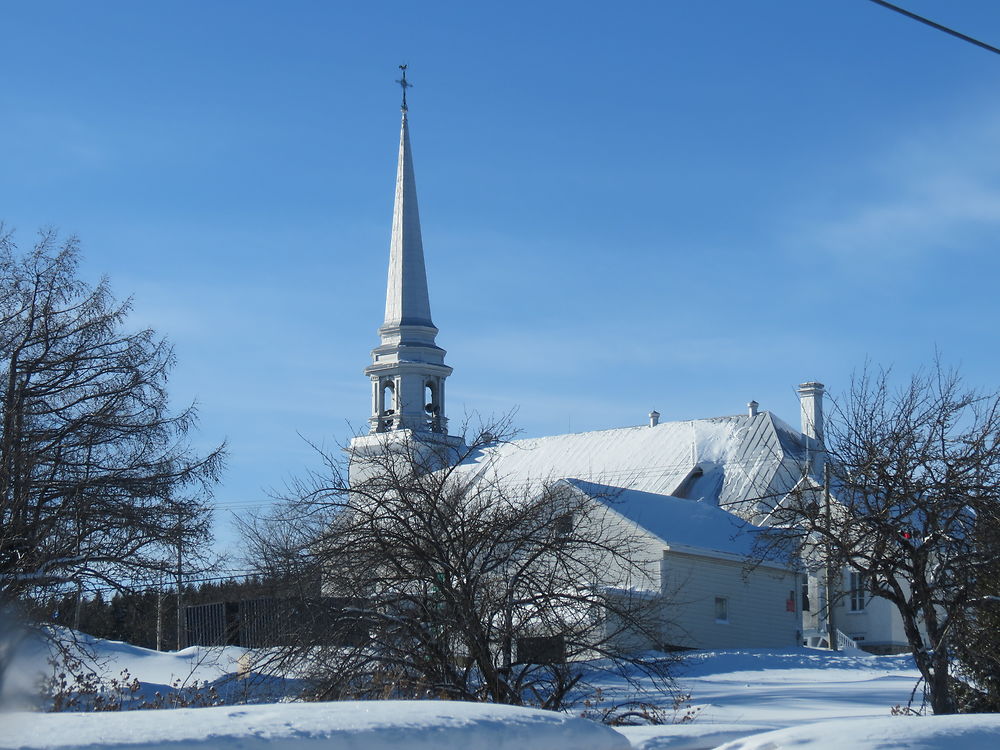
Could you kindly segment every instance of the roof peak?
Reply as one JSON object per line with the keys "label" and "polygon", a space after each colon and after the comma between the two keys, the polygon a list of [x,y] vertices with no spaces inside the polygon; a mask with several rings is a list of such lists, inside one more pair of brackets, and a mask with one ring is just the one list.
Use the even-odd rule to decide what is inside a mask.
{"label": "roof peak", "polygon": [[[655,430],[663,427],[699,423],[719,423],[749,419],[748,414],[734,414],[684,420],[660,421],[655,427],[651,427],[647,424],[631,425],[590,430],[520,438],[509,442],[515,443],[554,438],[580,436],[623,431],[646,431]],[[770,411],[760,411],[760,415],[772,415]]]}
{"label": "roof peak", "polygon": [[407,88],[411,88],[414,84],[409,83],[406,78],[406,73],[408,66],[407,64],[402,64],[398,66],[401,71],[401,78],[396,81],[402,88],[402,96],[401,111],[403,112],[405,120],[405,115],[408,110],[406,95]]}

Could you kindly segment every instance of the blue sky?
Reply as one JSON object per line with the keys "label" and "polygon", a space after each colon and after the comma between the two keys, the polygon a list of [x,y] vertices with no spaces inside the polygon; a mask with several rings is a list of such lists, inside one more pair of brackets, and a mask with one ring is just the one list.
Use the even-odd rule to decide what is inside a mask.
{"label": "blue sky", "polygon": [[[171,388],[176,402],[199,401],[202,444],[230,440],[230,469],[217,494],[222,539],[230,542],[227,515],[258,503],[316,460],[302,437],[333,447],[368,417],[369,386],[363,375],[382,315],[399,119],[396,65],[409,63],[411,128],[433,313],[451,366],[448,411],[454,425],[467,413],[493,414],[519,409],[515,421],[529,436],[639,424],[654,407],[668,420],[736,413],[752,398],[795,424],[797,382],[819,378],[835,393],[866,358],[907,372],[930,359],[936,346],[977,385],[996,386],[1000,217],[1000,58],[862,0],[681,1],[625,3],[11,2],[3,8],[0,216],[26,248],[41,225],[80,236],[88,278],[107,274],[119,296],[135,296],[135,325],[151,325],[174,341],[178,360]],[[909,9],[1000,46],[1000,3],[900,0]]]}

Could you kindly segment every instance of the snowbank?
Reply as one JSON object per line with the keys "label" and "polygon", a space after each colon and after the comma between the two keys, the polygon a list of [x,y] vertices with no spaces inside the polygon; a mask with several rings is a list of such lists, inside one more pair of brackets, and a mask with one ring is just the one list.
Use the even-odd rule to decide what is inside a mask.
{"label": "snowbank", "polygon": [[878,656],[858,652],[848,653],[799,648],[777,651],[754,649],[691,653],[685,655],[677,676],[681,689],[691,693],[693,703],[702,709],[694,722],[699,725],[708,723],[769,725],[775,729],[813,722],[837,719],[886,717],[892,706],[907,703],[919,676],[910,655]]}
{"label": "snowbank", "polygon": [[773,730],[773,726],[746,724],[704,724],[695,722],[678,724],[654,726],[619,727],[618,731],[627,737],[632,744],[633,750],[708,750],[728,741],[746,737],[753,734]]}
{"label": "snowbank", "polygon": [[1000,745],[1000,715],[994,714],[915,717],[904,716],[820,722],[759,734],[723,745],[717,750],[783,750],[787,748],[798,750],[915,750],[996,750]]}
{"label": "snowbank", "polygon": [[[333,748],[483,747],[552,748],[626,747],[624,735],[636,750],[703,750],[740,739],[732,748],[760,748],[749,735],[773,737],[775,729],[799,733],[808,748],[820,738],[807,724],[837,720],[833,748],[871,747],[859,739],[842,740],[849,729],[870,725],[895,740],[897,728],[924,727],[920,719],[887,716],[891,706],[906,702],[919,675],[910,656],[883,656],[798,648],[781,650],[742,649],[684,653],[677,672],[678,684],[700,711],[693,723],[645,727],[622,727],[616,731],[564,715],[538,712],[510,707],[434,702],[287,704],[96,714],[0,714],[0,750],[13,748],[136,747],[158,750],[169,743],[172,750],[194,747],[297,748],[323,746]],[[213,682],[225,696],[258,702],[269,699],[270,687],[225,678],[235,670],[243,650],[190,648],[180,652],[160,653],[124,644],[81,636],[100,664],[98,671],[109,678],[125,668],[142,683],[141,695],[174,682]],[[604,695],[595,705],[595,711],[628,701],[642,700],[654,703],[668,719],[674,712],[671,695],[637,691],[625,675],[602,673],[591,676]],[[26,652],[11,678],[22,677],[32,686],[45,668],[46,649],[38,648],[31,659]],[[964,749],[974,733],[948,744]],[[1000,737],[990,735],[989,748],[1000,747]],[[294,695],[295,685],[273,691]]]}
{"label": "snowbank", "polygon": [[[252,683],[232,679],[247,649],[233,647],[208,647],[194,646],[175,652],[159,652],[118,641],[105,640],[84,634],[67,631],[58,634],[68,654],[80,663],[82,672],[93,672],[103,681],[121,677],[122,669],[140,681],[141,690],[132,696],[134,703],[152,699],[155,693],[168,694],[176,686],[186,688],[196,685],[211,684],[223,698],[233,698],[229,702],[257,702],[273,698],[283,687],[260,677]],[[63,668],[54,669],[49,659],[62,661],[64,655],[54,644],[36,632],[18,642],[4,680],[0,681],[0,710],[28,710],[41,708],[46,704],[38,695],[40,685]],[[252,688],[256,695],[246,694]]]}
{"label": "snowbank", "polygon": [[158,750],[205,748],[252,750],[304,750],[317,747],[326,750],[528,750],[626,750],[631,746],[626,738],[610,728],[584,719],[540,710],[508,706],[438,701],[370,701],[298,704],[281,704],[173,710],[59,714],[16,713],[0,716],[0,750],[94,750],[98,748]]}

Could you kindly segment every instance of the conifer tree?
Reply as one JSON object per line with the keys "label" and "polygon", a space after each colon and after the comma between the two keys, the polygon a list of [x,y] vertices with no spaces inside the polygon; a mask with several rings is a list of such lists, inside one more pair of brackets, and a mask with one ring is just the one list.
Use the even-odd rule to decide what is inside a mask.
{"label": "conifer tree", "polygon": [[43,232],[33,249],[20,255],[10,234],[0,229],[0,548],[0,599],[41,601],[55,593],[99,587],[134,587],[154,582],[168,569],[177,543],[190,550],[207,543],[210,519],[207,495],[223,464],[223,445],[202,455],[187,440],[197,418],[194,406],[173,411],[168,402],[167,380],[175,359],[169,344],[151,329],[133,330],[128,325],[131,302],[116,302],[106,278],[93,286],[80,279],[78,242],[74,239],[60,242],[54,232]]}

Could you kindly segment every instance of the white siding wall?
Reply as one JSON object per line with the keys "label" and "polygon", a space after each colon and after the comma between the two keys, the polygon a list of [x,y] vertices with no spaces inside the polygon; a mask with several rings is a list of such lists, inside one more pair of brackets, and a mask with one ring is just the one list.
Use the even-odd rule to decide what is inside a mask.
{"label": "white siding wall", "polygon": [[[632,563],[626,571],[621,564],[608,564],[605,569],[606,578],[602,583],[609,586],[650,591],[662,591],[661,570],[661,562],[663,551],[663,542],[650,535],[644,534],[635,534],[629,542],[628,556]],[[627,552],[620,549],[619,554]]]}
{"label": "white siding wall", "polygon": [[[877,653],[907,651],[908,646],[901,618],[895,606],[887,600],[867,595],[865,609],[855,611],[851,609],[850,570],[844,569],[840,578],[837,604],[835,608],[835,624],[837,629],[857,641],[859,647],[872,650]],[[809,575],[811,611],[803,614],[804,629],[814,629],[825,632],[826,626],[826,576],[822,573]]]}
{"label": "white siding wall", "polygon": [[[799,598],[799,577],[794,572],[762,567],[756,569],[744,579],[743,563],[736,560],[730,561],[666,550],[663,556],[663,615],[667,623],[665,640],[672,645],[695,648],[738,648],[789,647],[797,645],[800,625]],[[716,597],[727,599],[728,622],[718,622],[716,618]],[[791,593],[796,611],[788,611],[786,603]]]}
{"label": "white siding wall", "polygon": [[835,613],[836,627],[841,631],[858,642],[859,647],[893,651],[907,650],[908,646],[901,617],[895,605],[885,599],[866,595],[866,607],[858,611],[851,611],[850,580],[850,573],[845,569],[841,583],[842,589],[845,593],[838,603]]}
{"label": "white siding wall", "polygon": [[[661,564],[664,542],[641,527],[600,503],[595,502],[595,512],[582,523],[592,524],[592,531],[583,533],[594,539],[615,540],[618,544],[616,556],[606,555],[603,560],[603,579],[597,582],[600,586],[651,591],[661,591]],[[621,557],[627,558],[631,563],[623,564]]]}

